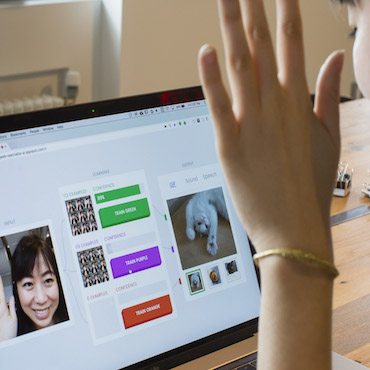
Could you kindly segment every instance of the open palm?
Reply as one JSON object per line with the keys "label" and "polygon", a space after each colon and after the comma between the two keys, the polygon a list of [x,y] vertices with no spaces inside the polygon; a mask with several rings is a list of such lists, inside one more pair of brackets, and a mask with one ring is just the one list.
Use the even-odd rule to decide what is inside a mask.
{"label": "open palm", "polygon": [[278,0],[277,58],[275,56],[262,1],[254,0],[219,0],[221,25],[225,48],[228,77],[232,95],[231,102],[222,83],[215,50],[210,46],[203,47],[200,52],[199,63],[202,82],[214,122],[217,149],[231,194],[241,220],[258,251],[274,248],[302,248],[328,259],[332,259],[329,222],[329,212],[335,172],[339,157],[340,145],[338,104],[339,100],[339,79],[343,61],[343,53],[337,52],[332,54],[322,68],[318,79],[316,95],[316,106],[312,107],[305,75],[301,20],[297,0]]}

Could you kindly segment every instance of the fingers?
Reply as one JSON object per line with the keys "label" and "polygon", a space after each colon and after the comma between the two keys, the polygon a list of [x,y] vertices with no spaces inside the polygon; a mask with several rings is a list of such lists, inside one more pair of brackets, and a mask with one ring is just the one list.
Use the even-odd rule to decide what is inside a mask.
{"label": "fingers", "polygon": [[244,29],[239,2],[239,0],[219,0],[219,9],[221,28],[224,43],[227,69],[232,93],[235,112],[237,116],[242,115],[245,111],[247,105],[254,106],[258,103],[259,99],[256,88],[257,84],[254,68]]}
{"label": "fingers", "polygon": [[277,53],[279,73],[279,79],[282,86],[292,89],[293,93],[302,92],[307,95],[308,91],[305,73],[304,48],[303,41],[302,24],[299,7],[298,0],[277,0]]}
{"label": "fingers", "polygon": [[0,275],[0,306],[5,303],[6,304],[5,294],[2,280],[2,278]]}
{"label": "fingers", "polygon": [[14,296],[11,296],[9,300],[9,309],[10,315],[12,319],[16,319],[17,318],[15,306],[15,301]]}
{"label": "fingers", "polygon": [[241,0],[240,3],[242,11],[244,25],[246,32],[249,47],[255,67],[257,76],[257,79],[261,95],[264,96],[272,91],[272,86],[277,84],[277,69],[274,51],[270,33],[262,0]]}
{"label": "fingers", "polygon": [[344,60],[344,51],[336,51],[331,54],[321,68],[318,78],[316,87],[315,112],[320,121],[326,126],[331,135],[335,144],[337,144],[339,149],[340,138],[339,123],[339,111],[340,89],[340,78]]}
{"label": "fingers", "polygon": [[[6,301],[4,288],[1,276],[0,277],[0,306],[3,305],[7,308],[7,304]],[[9,309],[10,315],[12,318],[16,318],[15,301],[14,296],[11,296],[9,300]]]}
{"label": "fingers", "polygon": [[223,84],[215,50],[210,45],[205,45],[200,49],[199,56],[199,67],[200,77],[203,87],[204,93],[208,102],[212,116],[217,140],[219,148],[223,151],[233,144],[239,129],[233,113],[232,107],[227,93]]}

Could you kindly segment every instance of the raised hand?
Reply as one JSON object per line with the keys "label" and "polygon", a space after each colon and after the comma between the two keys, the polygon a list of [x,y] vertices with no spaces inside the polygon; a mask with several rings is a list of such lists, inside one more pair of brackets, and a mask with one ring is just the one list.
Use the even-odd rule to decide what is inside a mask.
{"label": "raised hand", "polygon": [[335,173],[338,162],[340,147],[339,122],[339,83],[343,60],[343,52],[334,52],[322,67],[317,83],[315,108],[311,105],[305,74],[302,28],[298,0],[277,0],[277,57],[275,57],[262,0],[219,0],[220,23],[224,42],[229,85],[232,95],[230,99],[223,84],[215,50],[209,45],[204,46],[199,53],[199,69],[204,91],[209,104],[215,128],[217,149],[231,194],[241,220],[258,251],[274,248],[290,248],[310,250],[317,255],[328,259],[332,258],[329,218],[330,205]]}
{"label": "raised hand", "polygon": [[15,301],[13,295],[9,301],[9,309],[5,297],[3,283],[0,275],[0,342],[9,339],[16,337],[17,333],[17,319],[15,307]]}

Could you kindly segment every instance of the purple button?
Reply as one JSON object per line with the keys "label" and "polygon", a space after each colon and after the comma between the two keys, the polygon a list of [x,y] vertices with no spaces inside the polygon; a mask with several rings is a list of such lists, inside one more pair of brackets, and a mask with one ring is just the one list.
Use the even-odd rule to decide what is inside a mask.
{"label": "purple button", "polygon": [[113,274],[113,276],[115,279],[120,277],[144,270],[157,266],[161,264],[161,259],[157,245],[156,247],[151,248],[116,258],[110,261]]}

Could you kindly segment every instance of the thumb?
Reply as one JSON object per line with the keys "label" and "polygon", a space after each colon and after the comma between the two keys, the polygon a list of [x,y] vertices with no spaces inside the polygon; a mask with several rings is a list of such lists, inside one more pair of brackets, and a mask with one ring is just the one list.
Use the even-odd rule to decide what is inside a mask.
{"label": "thumb", "polygon": [[9,326],[8,338],[10,339],[16,337],[17,335],[18,324],[17,319],[14,296],[11,296],[9,300],[9,308],[10,316],[11,320],[12,320],[10,325]]}
{"label": "thumb", "polygon": [[344,62],[344,50],[336,51],[332,53],[321,67],[317,81],[316,88],[316,93],[315,106],[314,110],[318,118],[325,126],[328,130],[335,144],[339,146],[340,141],[339,120],[340,83],[340,78],[342,69]]}

